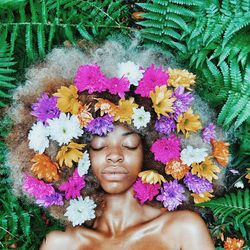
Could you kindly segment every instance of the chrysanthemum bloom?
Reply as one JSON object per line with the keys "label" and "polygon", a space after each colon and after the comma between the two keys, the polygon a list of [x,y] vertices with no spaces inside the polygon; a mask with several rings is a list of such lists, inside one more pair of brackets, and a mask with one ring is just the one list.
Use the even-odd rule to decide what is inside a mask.
{"label": "chrysanthemum bloom", "polygon": [[84,148],[85,144],[79,144],[72,142],[70,142],[67,146],[63,146],[58,152],[56,158],[57,161],[59,161],[59,165],[62,166],[64,162],[66,166],[71,168],[73,165],[73,161],[76,162],[77,162],[82,158],[83,154],[84,153],[79,150],[82,150]]}
{"label": "chrysanthemum bloom", "polygon": [[81,127],[86,127],[89,122],[94,119],[91,113],[89,112],[90,110],[89,105],[91,104],[86,105],[86,104],[80,107],[78,112],[77,117],[80,123],[80,127],[83,128]]}
{"label": "chrysanthemum bloom", "polygon": [[88,196],[83,199],[84,198],[80,197],[77,199],[71,199],[70,201],[70,205],[67,207],[66,212],[64,215],[68,217],[68,220],[72,222],[73,226],[80,225],[84,223],[85,221],[90,220],[95,218],[95,211],[96,205],[93,200],[88,197],[90,196]]}
{"label": "chrysanthemum bloom", "polygon": [[117,106],[113,103],[108,100],[101,98],[95,98],[96,101],[97,99],[97,103],[95,105],[95,112],[99,110],[100,108],[100,115],[103,116],[104,114],[108,114],[112,116],[116,116],[115,115],[117,109]]}
{"label": "chrysanthemum bloom", "polygon": [[63,199],[62,195],[58,193],[53,193],[55,194],[47,195],[41,199],[36,200],[36,204],[37,204],[46,208],[47,208],[53,205],[60,206],[64,205],[63,204]]}
{"label": "chrysanthemum bloom", "polygon": [[48,182],[58,181],[59,180],[58,167],[56,163],[52,162],[52,160],[47,156],[43,154],[36,154],[30,161],[35,163],[32,165],[31,170],[38,178],[39,179],[43,179]]}
{"label": "chrysanthemum bloom", "polygon": [[132,117],[133,113],[133,109],[138,107],[139,106],[135,103],[134,102],[134,98],[130,98],[129,100],[122,100],[124,99],[119,100],[119,101],[115,116],[115,121],[119,120],[121,122],[128,122],[126,123],[131,124]]}
{"label": "chrysanthemum bloom", "polygon": [[54,118],[59,117],[60,113],[59,109],[56,107],[57,103],[57,97],[49,97],[47,93],[43,93],[36,103],[33,103],[32,106],[32,110],[31,114],[36,117],[37,117],[37,120],[45,123],[46,124],[47,124],[47,120],[50,119]]}
{"label": "chrysanthemum bloom", "polygon": [[115,77],[107,80],[108,84],[107,83],[108,89],[108,91],[112,94],[118,94],[120,98],[124,98],[125,94],[125,92],[129,91],[129,87],[130,85],[128,79],[124,77],[120,78]]}
{"label": "chrysanthemum bloom", "polygon": [[153,103],[153,107],[155,112],[156,112],[159,120],[160,116],[161,115],[166,116],[170,116],[166,113],[171,113],[174,111],[173,108],[173,102],[177,99],[174,97],[172,97],[172,90],[167,90],[167,86],[165,85],[164,85],[160,87],[157,86],[154,90],[150,92],[150,97]]}
{"label": "chrysanthemum bloom", "polygon": [[168,71],[169,75],[169,78],[168,82],[169,86],[177,87],[182,86],[188,89],[190,89],[191,86],[195,84],[195,80],[196,76],[195,75],[191,73],[186,70],[176,69],[170,69],[169,67]]}
{"label": "chrysanthemum bloom", "polygon": [[118,67],[117,72],[118,77],[122,77],[124,76],[129,80],[130,84],[135,85],[133,86],[138,86],[138,81],[143,77],[143,73],[144,71],[140,69],[138,65],[131,61],[127,61],[127,62],[118,63]]}
{"label": "chrysanthemum bloom", "polygon": [[155,125],[155,130],[160,133],[167,135],[169,135],[176,129],[176,125],[173,119],[171,118],[169,118],[165,116],[161,116],[159,120],[156,120]]}
{"label": "chrysanthemum bloom", "polygon": [[140,176],[143,183],[155,184],[157,183],[161,184],[161,182],[165,182],[166,181],[164,177],[156,171],[154,170],[145,170],[147,171],[143,171],[138,174],[139,178]]}
{"label": "chrysanthemum bloom", "polygon": [[202,128],[201,121],[200,123],[199,117],[200,119],[199,115],[197,115],[193,114],[193,111],[190,107],[189,110],[183,114],[178,116],[177,123],[177,132],[182,131],[183,135],[184,133],[187,139],[189,136],[189,132],[196,132],[200,129]]}
{"label": "chrysanthemum bloom", "polygon": [[72,114],[77,115],[81,106],[81,104],[78,100],[77,88],[73,85],[71,85],[68,87],[62,86],[61,88],[57,90],[57,92],[53,94],[54,96],[58,97],[57,104],[57,108],[58,106],[59,110],[66,113],[66,112],[70,112]]}
{"label": "chrysanthemum bloom", "polygon": [[229,150],[229,146],[230,144],[223,141],[217,141],[213,139],[211,141],[213,147],[213,151],[212,154],[220,165],[224,167],[226,167],[228,165],[229,161],[229,155],[230,157]]}
{"label": "chrysanthemum bloom", "polygon": [[242,240],[240,239],[227,237],[226,241],[224,243],[224,249],[227,250],[241,250],[243,248],[244,244],[244,240]]}
{"label": "chrysanthemum bloom", "polygon": [[82,176],[88,173],[89,168],[91,164],[90,162],[89,153],[86,151],[85,151],[82,159],[79,160],[78,165],[78,172],[79,176]]}
{"label": "chrysanthemum bloom", "polygon": [[88,93],[91,94],[94,92],[102,92],[106,90],[107,88],[107,79],[105,75],[101,72],[100,67],[99,65],[95,64],[90,64],[88,65],[82,65],[78,68],[74,81],[77,88],[79,92],[83,92],[84,90],[88,90]]}
{"label": "chrysanthemum bloom", "polygon": [[187,186],[189,190],[197,194],[199,194],[209,191],[207,192],[211,192],[213,189],[213,185],[207,179],[198,177],[197,175],[192,175],[191,173],[187,173],[183,181],[186,186]]}
{"label": "chrysanthemum bloom", "polygon": [[215,125],[212,123],[211,122],[208,126],[203,129],[202,134],[203,141],[206,143],[210,143],[211,139],[214,139],[215,137]]}
{"label": "chrysanthemum bloom", "polygon": [[212,182],[212,179],[218,179],[218,176],[214,174],[220,172],[220,168],[214,164],[210,157],[206,157],[204,161],[200,163],[199,164],[195,163],[192,164],[192,168],[191,170],[192,174],[196,174],[200,177],[203,177],[207,179],[211,182]]}
{"label": "chrysanthemum bloom", "polygon": [[169,162],[173,160],[179,160],[180,158],[180,140],[176,135],[173,135],[169,138],[163,137],[155,141],[152,145],[150,150],[154,153],[154,157],[156,161],[157,160],[163,163],[163,164],[167,164]]}
{"label": "chrysanthemum bloom", "polygon": [[159,192],[160,186],[159,184],[155,184],[143,183],[139,177],[134,184],[133,187],[134,193],[134,197],[139,200],[140,204],[144,204],[147,201],[151,201]]}
{"label": "chrysanthemum bloom", "polygon": [[105,135],[110,132],[113,131],[114,126],[113,121],[113,117],[112,117],[108,115],[104,115],[106,116],[98,117],[89,122],[87,127],[86,128],[87,131],[95,135],[97,135],[101,136]]}
{"label": "chrysanthemum bloom", "polygon": [[199,194],[193,193],[191,195],[194,199],[194,203],[198,204],[199,203],[205,202],[211,200],[212,197],[215,197],[209,192],[204,192]]}
{"label": "chrysanthemum bloom", "polygon": [[158,86],[167,85],[167,82],[169,77],[168,73],[163,71],[161,67],[157,68],[156,69],[154,64],[151,65],[151,66],[147,68],[143,75],[143,77],[139,82],[138,86],[135,91],[136,94],[139,94],[144,97],[149,97],[151,91],[154,91],[157,85]]}
{"label": "chrysanthemum bloom", "polygon": [[184,164],[183,164],[181,160],[177,161],[178,160],[173,160],[166,164],[165,171],[165,173],[172,176],[173,178],[178,180],[182,179],[185,175],[185,174],[189,172],[190,168],[188,165]]}
{"label": "chrysanthemum bloom", "polygon": [[186,198],[183,193],[186,192],[181,184],[178,184],[177,180],[173,180],[175,181],[166,182],[163,184],[163,188],[161,188],[161,194],[157,196],[157,198],[156,199],[162,202],[165,208],[166,208],[170,211],[172,211],[174,210],[181,204],[186,200]]}
{"label": "chrysanthemum bloom", "polygon": [[68,178],[68,179],[66,182],[59,186],[59,190],[65,192],[65,198],[68,200],[72,198],[80,197],[81,196],[80,192],[86,185],[84,178],[84,176],[79,176],[78,171],[78,169],[76,168],[72,176]]}
{"label": "chrysanthemum bloom", "polygon": [[51,195],[55,193],[55,191],[52,185],[50,184],[45,183],[44,181],[40,180],[37,179],[32,176],[27,175],[24,180],[22,187],[22,189],[26,192],[31,196],[33,196],[37,199],[42,199],[47,195]]}
{"label": "chrysanthemum bloom", "polygon": [[134,126],[138,129],[140,129],[142,127],[146,127],[149,122],[150,122],[150,118],[151,118],[150,112],[145,111],[143,106],[139,108],[135,108],[133,109],[133,113],[132,117]]}

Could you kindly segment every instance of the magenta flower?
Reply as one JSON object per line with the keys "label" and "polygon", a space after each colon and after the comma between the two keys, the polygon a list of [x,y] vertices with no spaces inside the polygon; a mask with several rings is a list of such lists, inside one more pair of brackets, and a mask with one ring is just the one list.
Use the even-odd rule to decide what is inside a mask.
{"label": "magenta flower", "polygon": [[144,204],[147,201],[151,201],[159,192],[160,184],[156,184],[142,183],[141,178],[138,178],[134,184],[133,187],[134,193],[134,197],[139,200],[140,204]]}
{"label": "magenta flower", "polygon": [[80,177],[78,173],[78,169],[76,168],[72,176],[70,177],[69,177],[68,181],[59,186],[59,190],[65,192],[65,198],[68,200],[72,198],[73,199],[81,196],[80,191],[84,188],[86,184],[84,178],[86,177],[84,176]]}
{"label": "magenta flower", "polygon": [[163,184],[163,188],[161,188],[161,194],[156,197],[157,200],[162,202],[165,208],[166,208],[170,211],[172,211],[174,210],[187,199],[186,198],[183,194],[185,192],[184,187],[180,184],[178,184],[177,180],[173,180],[175,181],[166,182]]}
{"label": "magenta flower", "polygon": [[216,137],[215,132],[215,125],[212,123],[211,122],[208,126],[203,129],[202,134],[203,141],[206,143],[210,143],[211,139],[214,139]]}
{"label": "magenta flower", "polygon": [[171,134],[176,128],[176,125],[173,119],[172,119],[164,116],[160,116],[162,117],[158,120],[156,120],[155,125],[155,130],[160,133],[167,135]]}
{"label": "magenta flower", "polygon": [[62,206],[63,204],[63,200],[62,195],[58,193],[53,193],[55,194],[47,195],[41,199],[36,200],[36,202],[37,204],[46,208],[47,208],[53,205]]}
{"label": "magenta flower", "polygon": [[25,191],[30,195],[33,196],[37,199],[44,199],[44,197],[51,195],[55,193],[55,191],[52,185],[50,184],[46,184],[44,181],[40,180],[37,179],[32,176],[26,175],[26,176],[23,183],[22,188]]}
{"label": "magenta flower", "polygon": [[154,64],[151,65],[151,66],[147,68],[143,75],[143,78],[139,81],[138,86],[135,91],[136,94],[140,94],[143,97],[149,97],[150,95],[150,91],[154,91],[156,86],[168,85],[167,84],[167,82],[169,78],[169,76],[167,72],[163,71],[161,67],[157,68],[156,69]]}
{"label": "magenta flower", "polygon": [[113,123],[113,117],[112,117],[108,115],[104,115],[106,116],[98,117],[94,119],[89,122],[87,127],[86,130],[91,133],[97,135],[101,136],[105,135],[110,132],[113,131],[114,126]]}
{"label": "magenta flower", "polygon": [[197,175],[194,175],[190,173],[185,174],[184,183],[188,188],[191,191],[198,194],[205,192],[209,192],[213,189],[213,185],[207,179],[198,177]]}
{"label": "magenta flower", "polygon": [[74,81],[77,88],[79,92],[84,92],[82,91],[88,90],[88,93],[91,94],[94,92],[102,92],[107,90],[107,82],[108,80],[105,75],[101,72],[100,67],[99,65],[95,64],[90,64],[88,65],[82,65],[78,68]]}
{"label": "magenta flower", "polygon": [[32,110],[31,114],[36,117],[37,117],[37,120],[45,123],[46,125],[48,119],[58,118],[60,114],[60,112],[58,108],[56,107],[57,103],[57,97],[49,97],[47,93],[43,93],[36,103],[33,103],[32,106]]}
{"label": "magenta flower", "polygon": [[173,104],[173,108],[175,112],[174,113],[174,117],[177,121],[178,115],[179,115],[187,111],[189,107],[189,106],[194,99],[192,94],[189,92],[184,93],[185,88],[183,86],[179,86],[175,91],[174,90],[173,97],[176,97],[176,99]]}
{"label": "magenta flower", "polygon": [[165,164],[173,160],[179,160],[180,158],[180,140],[176,135],[172,135],[170,138],[163,137],[155,141],[152,145],[150,150],[154,153],[154,157],[156,161],[157,160]]}
{"label": "magenta flower", "polygon": [[108,79],[108,82],[107,87],[110,93],[113,94],[117,94],[122,98],[124,98],[125,92],[129,90],[130,84],[127,78],[125,77],[120,78],[114,77],[115,78]]}

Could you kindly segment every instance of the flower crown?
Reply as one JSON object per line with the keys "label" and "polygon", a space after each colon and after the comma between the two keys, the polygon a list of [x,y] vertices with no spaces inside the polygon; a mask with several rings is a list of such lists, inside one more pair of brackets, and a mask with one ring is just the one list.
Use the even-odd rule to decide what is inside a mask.
{"label": "flower crown", "polygon": [[[38,204],[47,208],[53,205],[62,206],[69,199],[69,204],[65,214],[74,226],[82,224],[87,220],[95,218],[95,210],[96,205],[90,197],[82,198],[81,191],[86,185],[85,179],[90,165],[89,155],[84,145],[75,142],[85,133],[102,136],[112,131],[116,122],[131,124],[138,129],[146,127],[153,117],[150,112],[136,104],[133,97],[125,98],[134,88],[134,93],[144,98],[150,99],[157,118],[153,121],[155,130],[159,135],[159,139],[153,142],[150,149],[154,156],[154,160],[164,164],[166,176],[173,181],[166,181],[165,177],[154,170],[141,171],[134,185],[134,196],[142,204],[155,198],[162,203],[169,210],[174,210],[186,200],[185,187],[190,191],[195,203],[206,201],[213,197],[213,180],[218,178],[216,174],[220,172],[218,164],[225,167],[228,163],[228,143],[216,140],[215,127],[211,122],[207,127],[202,127],[199,115],[194,113],[191,107],[191,103],[194,99],[191,89],[195,83],[195,75],[185,70],[175,69],[166,69],[152,65],[145,70],[130,61],[118,64],[117,77],[109,78],[102,73],[99,65],[95,64],[82,65],[78,68],[74,80],[74,85],[62,86],[51,96],[44,92],[33,105],[31,114],[38,119],[33,125],[28,133],[29,148],[37,152],[31,160],[33,164],[31,168],[32,175],[26,174],[23,183],[23,190],[35,199]],[[79,100],[82,92],[89,94],[107,92],[120,97],[118,105],[104,98],[95,98],[92,103],[86,104]],[[181,142],[193,133],[200,134],[204,142],[211,145],[212,151],[210,155],[207,148],[194,148],[190,145],[183,147]],[[55,163],[45,152],[49,146],[52,139],[61,147],[57,153]],[[62,168],[74,168],[73,174],[66,182],[55,185],[59,181]],[[95,114],[101,114],[95,119],[90,111],[94,107]]]}

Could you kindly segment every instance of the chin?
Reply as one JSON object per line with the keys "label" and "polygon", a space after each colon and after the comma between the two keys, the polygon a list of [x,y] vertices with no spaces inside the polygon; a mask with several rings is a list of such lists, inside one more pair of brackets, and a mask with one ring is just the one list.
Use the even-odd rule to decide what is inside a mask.
{"label": "chin", "polygon": [[129,185],[124,185],[124,183],[118,182],[110,182],[108,183],[103,184],[105,185],[101,185],[104,191],[108,194],[121,194],[125,192],[132,187],[133,183],[132,183]]}

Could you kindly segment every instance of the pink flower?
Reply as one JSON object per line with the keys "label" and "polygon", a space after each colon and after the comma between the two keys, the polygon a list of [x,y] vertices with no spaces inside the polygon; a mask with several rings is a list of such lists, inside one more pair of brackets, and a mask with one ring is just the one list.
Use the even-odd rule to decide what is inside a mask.
{"label": "pink flower", "polygon": [[150,91],[154,91],[156,86],[168,85],[167,84],[167,82],[169,77],[168,73],[163,71],[161,67],[157,68],[156,69],[154,64],[151,65],[151,66],[147,68],[147,69],[144,73],[143,77],[139,82],[138,86],[135,91],[136,94],[139,94],[144,97],[149,97],[150,93]]}
{"label": "pink flower", "polygon": [[159,193],[160,185],[161,184],[156,184],[142,183],[141,178],[138,178],[134,184],[133,187],[134,193],[134,197],[139,200],[140,204],[144,204],[145,202],[149,200],[150,201]]}
{"label": "pink flower", "polygon": [[74,175],[70,177],[67,182],[63,183],[59,188],[60,191],[65,191],[65,197],[68,201],[71,197],[72,198],[80,197],[80,191],[84,188],[86,184],[84,178],[84,176],[80,177],[78,173],[78,169],[76,168],[73,174]]}
{"label": "pink flower", "polygon": [[78,69],[74,80],[77,88],[79,92],[81,92],[88,89],[88,93],[91,94],[94,92],[101,92],[106,91],[107,87],[107,79],[105,75],[101,72],[100,67],[99,65],[95,64],[91,64],[87,65],[81,65]]}
{"label": "pink flower", "polygon": [[175,136],[177,135],[172,135],[172,136],[168,138],[164,137],[155,141],[152,145],[151,148],[151,152],[153,152],[155,157],[155,160],[157,160],[165,164],[173,160],[179,160],[180,158],[180,139]]}
{"label": "pink flower", "polygon": [[122,98],[124,98],[125,92],[129,90],[130,83],[129,82],[127,78],[125,77],[119,78],[115,77],[108,80],[108,89],[111,94],[117,94]]}

